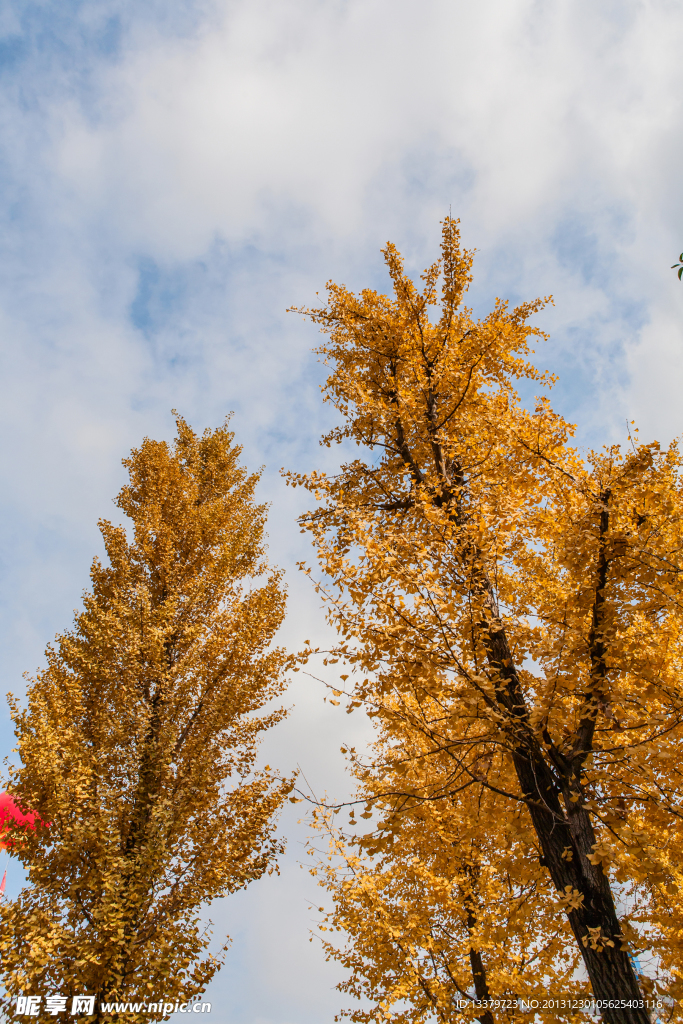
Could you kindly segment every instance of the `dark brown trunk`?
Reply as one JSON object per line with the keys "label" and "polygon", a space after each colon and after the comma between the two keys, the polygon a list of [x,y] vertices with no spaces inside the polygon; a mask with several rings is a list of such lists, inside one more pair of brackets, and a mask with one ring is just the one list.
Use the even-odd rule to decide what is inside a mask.
{"label": "dark brown trunk", "polygon": [[[473,979],[475,992],[478,1001],[488,1001],[490,997],[483,960],[480,951],[470,947],[469,956]],[[495,1024],[492,1012],[487,1008],[482,1013],[477,1015],[477,1019],[483,1024]],[[471,933],[477,920],[472,911],[468,906],[468,929]]]}
{"label": "dark brown trunk", "polygon": [[[499,700],[512,720],[515,746],[513,756],[514,767],[553,883],[561,894],[575,894],[578,905],[566,912],[588,973],[595,998],[599,1000],[642,1000],[642,994],[630,959],[619,938],[621,930],[608,880],[599,865],[593,865],[588,859],[596,839],[589,813],[581,804],[581,792],[568,786],[563,794],[567,806],[572,807],[572,796],[578,797],[575,807],[565,813],[557,783],[527,724],[527,710],[504,629],[487,626],[487,655],[490,664],[500,679]],[[606,1007],[602,1012],[604,1019],[611,1024],[650,1024],[650,1015],[646,1009]]]}
{"label": "dark brown trunk", "polygon": [[[550,876],[557,890],[568,900],[567,915],[585,965],[596,1000],[642,1001],[643,997],[633,965],[620,940],[621,929],[609,883],[600,866],[590,862],[596,838],[591,818],[584,805],[580,782],[582,768],[591,746],[598,710],[605,702],[605,644],[602,619],[607,570],[605,546],[609,523],[609,491],[601,494],[596,585],[589,645],[591,662],[591,676],[571,758],[556,757],[552,768],[531,727],[524,694],[499,612],[493,588],[486,574],[480,552],[472,547],[463,551],[463,561],[469,568],[473,590],[485,608],[479,628],[496,688],[496,700],[507,719],[513,750],[513,763]],[[650,1015],[646,1009],[605,1007],[602,1016],[610,1024],[650,1024]]]}

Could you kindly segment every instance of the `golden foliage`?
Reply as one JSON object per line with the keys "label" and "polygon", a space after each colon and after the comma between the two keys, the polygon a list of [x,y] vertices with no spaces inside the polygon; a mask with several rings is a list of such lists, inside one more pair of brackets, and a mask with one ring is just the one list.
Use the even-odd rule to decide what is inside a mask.
{"label": "golden foliage", "polygon": [[[680,998],[682,949],[671,901],[680,898],[681,776],[677,753],[683,737],[682,647],[683,562],[681,552],[683,497],[679,448],[640,444],[635,431],[625,452],[615,445],[583,457],[571,444],[572,429],[542,396],[531,413],[521,405],[516,389],[521,381],[552,384],[530,361],[529,337],[544,335],[526,322],[544,304],[539,300],[511,309],[499,299],[489,316],[477,321],[460,300],[470,280],[472,254],[460,249],[457,221],[444,221],[442,259],[424,273],[421,293],[408,278],[393,245],[384,250],[394,297],[366,290],[358,296],[335,284],[328,285],[328,306],[304,311],[331,337],[319,350],[331,370],[324,390],[343,420],[322,442],[358,445],[362,451],[335,474],[288,475],[290,483],[308,488],[320,503],[301,523],[312,533],[321,567],[333,586],[323,591],[341,640],[333,654],[354,667],[353,705],[364,701],[381,723],[384,744],[413,747],[420,735],[431,755],[446,755],[439,778],[427,777],[408,792],[438,805],[468,787],[478,792],[493,787],[499,799],[498,837],[520,802],[556,893],[557,913],[565,912],[597,998],[639,998],[641,990],[626,948],[649,947],[657,956],[642,987]],[[606,1020],[647,1021],[647,1011],[609,1011]],[[480,832],[478,819],[459,810],[473,842]]]}
{"label": "golden foliage", "polygon": [[92,562],[92,586],[70,632],[63,633],[47,651],[48,667],[30,683],[26,711],[13,704],[21,766],[12,770],[9,791],[20,804],[37,812],[48,827],[23,831],[17,849],[30,881],[16,900],[0,907],[0,945],[5,1007],[20,992],[96,993],[99,1000],[189,999],[202,992],[223,958],[206,953],[211,934],[199,924],[199,910],[208,901],[236,891],[272,868],[281,845],[274,833],[274,816],[291,785],[254,768],[259,735],[282,718],[283,710],[259,711],[282,691],[286,656],[271,643],[285,613],[281,572],[269,570],[264,559],[263,536],[266,508],[253,502],[257,478],[239,466],[240,450],[226,426],[198,437],[180,417],[174,447],[147,439],[124,463],[131,477],[115,502],[132,523],[132,535],[105,520],[100,525],[109,563]]}
{"label": "golden foliage", "polygon": [[[341,1014],[360,1024],[388,1019],[405,1024],[413,1024],[429,1018],[450,1022],[479,1019],[485,1023],[522,1020],[514,1002],[519,999],[542,999],[550,992],[581,996],[581,988],[573,978],[580,954],[569,945],[569,926],[558,918],[554,895],[546,871],[541,867],[533,830],[524,814],[507,815],[503,801],[493,788],[468,787],[435,798],[453,772],[447,751],[436,751],[420,732],[407,732],[401,744],[378,739],[371,769],[355,762],[360,794],[374,810],[374,829],[361,838],[344,835],[329,813],[316,813],[316,827],[330,836],[329,861],[313,868],[335,903],[322,928],[347,933],[346,945],[339,949],[333,941],[323,941],[328,957],[335,957],[350,970],[350,978],[338,987],[371,1005]],[[500,782],[505,760],[498,755],[477,766],[492,786]],[[543,1015],[547,1022],[575,1019],[566,1013]],[[494,1000],[495,1010],[479,1006],[475,1000]]]}

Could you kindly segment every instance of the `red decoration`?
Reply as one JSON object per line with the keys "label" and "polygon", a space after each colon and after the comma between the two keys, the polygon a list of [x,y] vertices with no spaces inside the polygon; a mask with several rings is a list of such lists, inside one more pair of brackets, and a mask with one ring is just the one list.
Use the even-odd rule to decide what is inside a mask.
{"label": "red decoration", "polygon": [[[5,829],[12,825],[28,825],[31,829],[35,829],[36,814],[32,812],[25,813],[20,810],[8,793],[0,793],[0,837]],[[14,844],[11,839],[0,840],[0,849],[9,848]]]}

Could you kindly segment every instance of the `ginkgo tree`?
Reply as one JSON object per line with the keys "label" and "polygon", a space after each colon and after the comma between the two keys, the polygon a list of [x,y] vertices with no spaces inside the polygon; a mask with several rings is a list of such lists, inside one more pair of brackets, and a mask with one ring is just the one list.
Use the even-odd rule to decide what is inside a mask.
{"label": "ginkgo tree", "polygon": [[[449,1023],[477,1019],[483,1024],[519,1020],[519,1001],[536,1006],[552,992],[580,1000],[582,987],[575,977],[579,953],[568,941],[569,924],[557,919],[552,884],[540,863],[532,825],[523,811],[506,816],[505,800],[496,792],[506,765],[503,757],[474,754],[469,763],[473,775],[487,777],[488,788],[454,782],[458,771],[448,750],[436,750],[420,730],[404,729],[400,739],[395,725],[411,715],[405,693],[394,705],[395,716],[376,742],[370,764],[351,753],[359,793],[367,807],[360,818],[375,818],[372,831],[354,835],[356,812],[352,806],[348,828],[341,828],[330,809],[314,810],[315,827],[329,837],[329,852],[312,869],[334,902],[321,925],[324,950],[351,971],[349,977],[337,986],[365,1003],[341,1014],[360,1024],[384,1019],[403,1024],[416,1024],[430,1017]],[[543,1012],[547,1023],[576,1019],[568,1005]],[[461,757],[470,742],[466,732],[461,737]],[[324,932],[341,933],[341,947],[335,937]]]}
{"label": "ginkgo tree", "polygon": [[[488,316],[476,320],[462,299],[471,279],[472,253],[461,249],[457,221],[444,220],[441,258],[424,273],[421,291],[408,276],[393,244],[384,250],[394,296],[329,284],[327,306],[300,310],[330,336],[319,350],[330,370],[323,392],[342,418],[322,443],[358,444],[360,451],[335,474],[289,475],[290,483],[308,488],[319,502],[301,521],[315,542],[331,619],[341,634],[334,653],[353,669],[352,704],[368,703],[386,731],[415,731],[427,740],[433,753],[446,751],[454,767],[437,800],[466,783],[483,790],[494,783],[471,765],[504,762],[495,788],[511,815],[523,805],[554,892],[557,914],[565,914],[596,998],[609,1001],[602,1013],[608,1022],[649,1021],[648,995],[681,996],[681,935],[664,909],[680,899],[681,776],[676,752],[683,738],[683,590],[681,457],[676,443],[665,449],[636,440],[583,455],[572,445],[572,427],[553,410],[544,392],[531,410],[520,404],[518,385],[552,385],[531,360],[530,340],[544,336],[528,319],[544,305],[540,299],[513,308],[499,299]],[[639,976],[632,957],[644,945],[653,951],[652,970]],[[405,695],[413,707],[409,720],[396,714],[396,702]]]}
{"label": "ginkgo tree", "polygon": [[[283,710],[268,704],[283,691],[287,655],[272,642],[284,615],[282,573],[268,567],[263,553],[266,507],[253,499],[258,478],[239,465],[240,450],[227,426],[198,435],[179,417],[174,445],[148,439],[124,461],[130,477],[115,502],[130,522],[130,532],[105,520],[100,523],[108,563],[92,562],[92,586],[72,627],[47,649],[47,667],[30,682],[25,710],[12,701],[20,764],[11,769],[8,788],[16,803],[40,816],[35,830],[15,826],[11,831],[12,851],[23,863],[29,880],[16,899],[0,904],[1,1006],[10,1014],[17,994],[95,994],[95,1019],[102,1017],[101,1001],[121,1000],[120,1012],[106,1012],[107,1020],[150,1020],[148,1011],[132,1012],[122,1001],[176,1003],[196,998],[221,965],[222,954],[209,952],[210,930],[201,923],[201,910],[212,899],[229,895],[274,868],[282,845],[275,832],[276,814],[292,784],[255,765],[260,735],[283,718]],[[53,1020],[43,999],[37,1020]]]}

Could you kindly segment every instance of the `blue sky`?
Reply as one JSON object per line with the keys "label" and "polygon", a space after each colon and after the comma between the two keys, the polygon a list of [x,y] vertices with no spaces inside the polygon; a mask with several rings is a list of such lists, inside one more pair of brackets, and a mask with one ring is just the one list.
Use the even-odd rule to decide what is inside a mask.
{"label": "blue sky", "polygon": [[[249,467],[265,465],[262,494],[272,502],[271,557],[287,569],[291,598],[284,640],[293,645],[326,629],[314,596],[293,565],[308,554],[294,522],[301,494],[284,490],[278,469],[320,466],[332,456],[315,445],[330,419],[319,403],[320,368],[310,352],[316,333],[285,307],[313,301],[329,277],[355,287],[387,287],[379,250],[391,238],[417,273],[436,256],[440,218],[452,207],[467,245],[478,248],[471,302],[483,314],[498,294],[513,301],[553,293],[556,302],[537,318],[551,334],[537,361],[562,375],[553,401],[578,423],[582,444],[621,439],[626,418],[638,420],[642,436],[666,441],[683,430],[683,288],[670,267],[683,247],[683,90],[680,77],[683,13],[679,0],[479,0],[157,0],[142,4],[120,0],[5,0],[0,15],[0,329],[2,446],[1,617],[4,689],[22,692],[22,672],[36,670],[46,643],[71,620],[99,544],[97,518],[115,513],[111,501],[124,478],[120,460],[144,436],[171,437],[173,407],[199,428],[218,424],[229,410]],[[211,989],[215,1021],[236,1024],[327,1024],[344,1001],[331,987],[340,974],[308,940],[319,896],[299,863],[306,833],[292,813],[283,825],[291,840],[280,878],[269,879],[215,908],[216,933],[229,930],[234,940],[228,964]],[[292,691],[293,715],[268,745],[267,758],[287,770],[298,762],[321,790],[345,791],[340,741],[367,735],[366,727],[324,705],[319,688],[299,677]],[[12,746],[6,712],[0,723],[4,750]]]}

